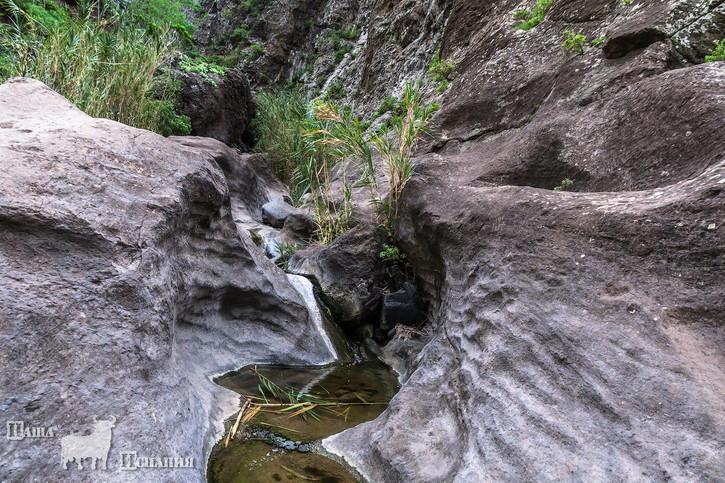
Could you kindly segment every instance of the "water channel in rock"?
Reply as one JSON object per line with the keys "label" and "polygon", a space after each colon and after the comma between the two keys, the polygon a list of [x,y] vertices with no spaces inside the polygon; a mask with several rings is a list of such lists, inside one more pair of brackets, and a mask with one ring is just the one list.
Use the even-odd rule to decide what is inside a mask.
{"label": "water channel in rock", "polygon": [[[216,445],[210,458],[207,474],[209,483],[255,483],[287,481],[316,481],[324,483],[359,481],[341,465],[319,453],[319,440],[379,416],[399,389],[398,380],[388,367],[376,360],[366,360],[358,363],[342,363],[325,366],[250,366],[217,378],[215,382],[240,394],[242,407],[248,398],[252,406],[261,408],[247,424],[242,424],[225,449],[223,440]],[[317,406],[295,416],[291,415],[313,404]],[[276,393],[291,394],[292,403],[289,396],[278,394],[274,397],[270,385]],[[298,401],[308,401],[305,406],[294,406]],[[272,406],[286,400],[288,406]],[[235,421],[230,420],[227,426],[232,426]]]}

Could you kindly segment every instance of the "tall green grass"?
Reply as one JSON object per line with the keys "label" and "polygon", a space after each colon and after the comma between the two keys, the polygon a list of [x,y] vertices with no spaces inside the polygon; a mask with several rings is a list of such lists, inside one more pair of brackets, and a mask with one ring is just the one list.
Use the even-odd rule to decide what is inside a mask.
{"label": "tall green grass", "polygon": [[29,2],[33,9],[24,9],[12,0],[0,0],[0,5],[6,20],[0,28],[0,82],[11,76],[24,76],[38,79],[73,102],[82,110],[92,116],[108,118],[133,126],[156,131],[162,134],[188,134],[190,127],[189,119],[175,114],[173,106],[174,95],[173,80],[169,74],[161,73],[160,67],[168,63],[176,53],[177,40],[176,31],[171,25],[144,24],[121,13],[103,8],[100,4],[81,2],[76,10],[72,11],[47,0],[43,2],[39,0]]}
{"label": "tall green grass", "polygon": [[257,113],[251,127],[257,139],[256,146],[257,150],[265,153],[273,171],[278,178],[290,187],[293,199],[298,200],[303,193],[309,190],[310,186],[303,186],[295,187],[295,171],[298,166],[306,162],[305,143],[304,134],[308,119],[308,98],[298,89],[291,86],[274,91],[260,92],[255,95],[255,103],[257,107]]}
{"label": "tall green grass", "polygon": [[[328,244],[350,227],[352,211],[352,189],[361,188],[368,192],[375,222],[394,236],[398,215],[398,208],[403,189],[414,172],[412,153],[421,136],[426,132],[426,126],[439,106],[424,101],[421,84],[406,84],[399,106],[400,114],[377,132],[366,132],[368,124],[360,121],[351,106],[342,106],[319,99],[309,101],[299,91],[290,88],[272,92],[263,92],[257,95],[257,116],[253,124],[258,137],[257,150],[265,152],[276,175],[287,184],[296,203],[304,200],[311,207],[317,223],[317,240]],[[387,193],[381,194],[379,181],[382,177],[373,161],[377,153],[386,172]],[[338,180],[339,192],[333,191],[333,180]]]}

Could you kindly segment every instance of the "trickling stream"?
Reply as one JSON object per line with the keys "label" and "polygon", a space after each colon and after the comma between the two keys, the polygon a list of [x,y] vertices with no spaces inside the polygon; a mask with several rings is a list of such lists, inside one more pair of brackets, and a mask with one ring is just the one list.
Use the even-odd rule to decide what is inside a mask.
{"label": "trickling stream", "polygon": [[[299,409],[281,411],[273,407],[267,408],[278,412],[259,412],[251,420],[248,426],[241,428],[225,449],[223,442],[218,443],[212,452],[208,469],[208,482],[213,483],[237,482],[241,483],[286,481],[353,482],[358,481],[339,464],[317,453],[319,440],[376,417],[383,412],[390,400],[400,390],[397,378],[386,366],[377,361],[366,361],[355,364],[339,364],[331,366],[257,366],[256,371],[282,388],[295,388],[295,394],[309,394],[316,401],[325,401],[315,408],[315,416],[290,416]],[[246,397],[256,397],[255,401],[266,403],[260,393],[264,391],[269,403],[273,403],[270,392],[253,367],[248,367],[218,378],[215,382]]]}

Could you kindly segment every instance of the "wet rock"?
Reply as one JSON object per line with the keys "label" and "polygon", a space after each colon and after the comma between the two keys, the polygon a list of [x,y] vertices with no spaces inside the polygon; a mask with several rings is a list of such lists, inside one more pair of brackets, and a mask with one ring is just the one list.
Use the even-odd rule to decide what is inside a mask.
{"label": "wet rock", "polygon": [[383,297],[381,314],[381,318],[379,326],[383,331],[387,331],[398,324],[416,326],[422,323],[426,316],[428,301],[420,296],[415,286],[409,282],[405,282],[400,290],[392,294],[387,295]]}
{"label": "wet rock", "polygon": [[[55,428],[55,437],[32,441],[8,441],[0,449],[0,478],[9,481],[121,481],[119,449],[137,451],[139,456],[195,458],[194,468],[174,472],[173,481],[194,482],[204,480],[204,464],[223,419],[238,409],[238,396],[212,383],[209,377],[255,362],[282,363],[325,363],[331,359],[309,320],[306,306],[286,278],[235,226],[225,172],[215,160],[218,150],[207,151],[107,120],[90,118],[39,82],[28,79],[11,79],[0,86],[0,158],[4,159],[0,197],[0,360],[0,401],[5,419]],[[79,470],[73,462],[64,470],[60,464],[60,437],[91,434],[96,415],[99,421],[114,421],[106,471]],[[169,473],[150,469],[142,478],[149,482],[168,481]]]}
{"label": "wet rock", "polygon": [[309,452],[310,450],[310,446],[307,444],[300,444],[297,449],[297,451],[304,453]]}
{"label": "wet rock", "polygon": [[358,327],[376,319],[380,308],[381,292],[379,287],[384,275],[384,267],[379,256],[384,238],[383,233],[373,224],[360,224],[337,238],[328,246],[313,246],[295,253],[290,262],[290,270],[294,273],[312,278],[320,287],[325,302],[343,326],[353,330]]}

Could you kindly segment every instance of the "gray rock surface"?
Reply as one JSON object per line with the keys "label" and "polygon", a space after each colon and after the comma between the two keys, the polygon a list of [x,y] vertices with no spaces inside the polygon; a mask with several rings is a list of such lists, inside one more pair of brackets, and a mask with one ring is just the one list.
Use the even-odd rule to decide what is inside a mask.
{"label": "gray rock surface", "polygon": [[[382,417],[327,439],[324,446],[347,459],[372,481],[716,481],[725,479],[725,344],[725,139],[721,127],[725,112],[725,70],[722,63],[693,65],[710,36],[683,38],[707,20],[723,27],[717,16],[720,2],[669,1],[633,2],[630,9],[586,0],[556,1],[543,23],[528,32],[513,30],[511,15],[524,5],[514,2],[455,2],[443,39],[442,55],[461,59],[456,80],[446,94],[431,137],[416,159],[416,174],[403,191],[398,245],[416,270],[417,282],[433,304],[429,333],[408,342],[395,339],[385,348],[405,382]],[[584,55],[562,55],[559,48],[566,27],[582,33],[590,40],[608,34],[605,48],[589,46]],[[564,177],[574,180],[573,192],[552,192]]]}
{"label": "gray rock surface", "polygon": [[273,199],[262,206],[262,218],[263,222],[275,228],[283,228],[286,220],[290,215],[299,211],[293,206],[280,199]]}
{"label": "gray rock surface", "polygon": [[[90,118],[36,80],[12,79],[0,86],[0,157],[3,161],[0,214],[0,413],[3,421],[23,421],[29,426],[54,427],[54,437],[4,441],[0,449],[0,481],[204,481],[206,459],[225,418],[237,408],[237,396],[211,382],[209,376],[254,362],[329,363],[329,352],[311,325],[303,302],[280,270],[271,264],[246,236],[240,236],[233,222],[228,188],[219,152],[188,148],[176,141],[110,121]],[[72,462],[66,470],[60,464],[62,436],[90,434],[95,416],[108,421],[115,418],[106,470],[91,468],[91,459],[84,460],[82,471]],[[120,471],[121,451],[136,451],[138,456],[194,458],[194,468]]]}

